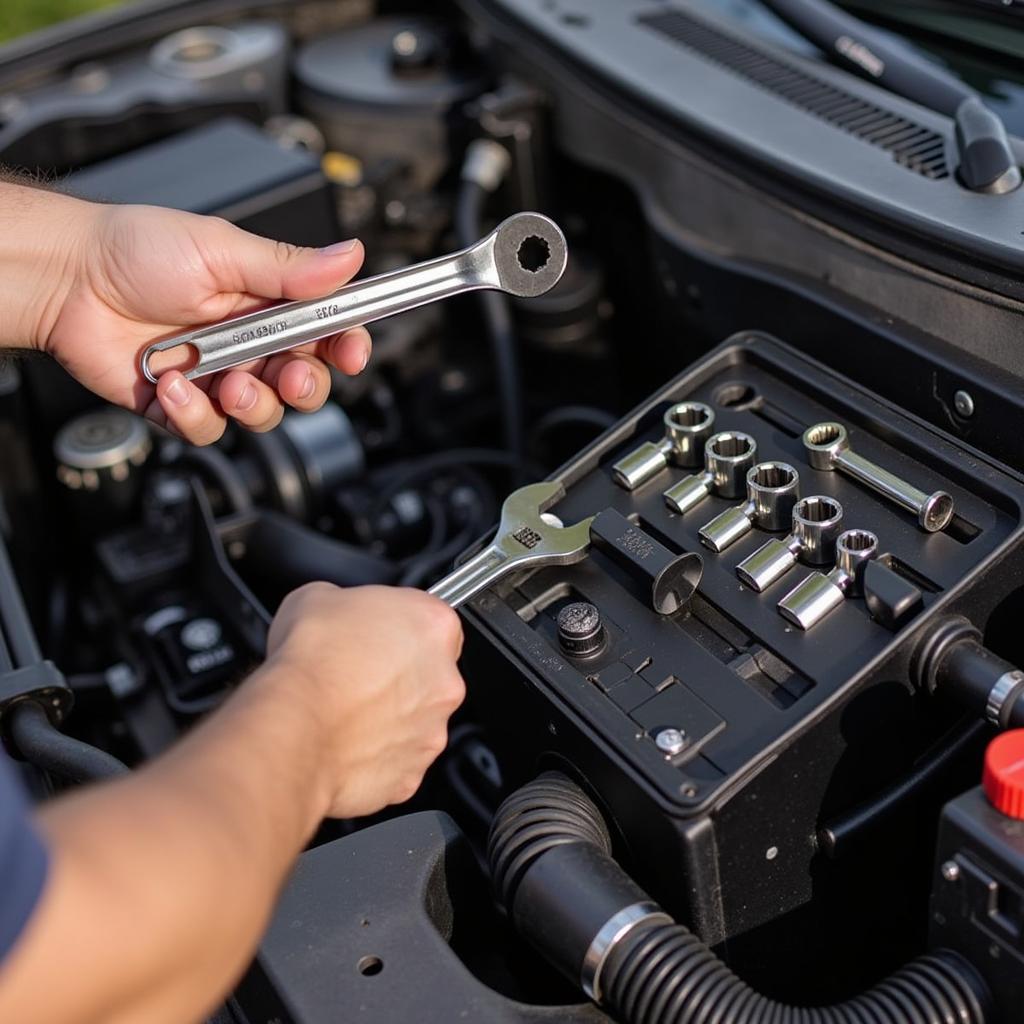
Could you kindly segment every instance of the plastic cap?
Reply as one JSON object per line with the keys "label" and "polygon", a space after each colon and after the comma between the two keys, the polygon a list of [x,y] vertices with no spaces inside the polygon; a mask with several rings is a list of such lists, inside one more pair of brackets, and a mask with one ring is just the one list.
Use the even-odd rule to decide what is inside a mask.
{"label": "plastic cap", "polygon": [[985,792],[993,806],[1002,813],[1015,819],[1024,820],[1024,728],[1003,733],[988,746],[985,758],[983,785]]}

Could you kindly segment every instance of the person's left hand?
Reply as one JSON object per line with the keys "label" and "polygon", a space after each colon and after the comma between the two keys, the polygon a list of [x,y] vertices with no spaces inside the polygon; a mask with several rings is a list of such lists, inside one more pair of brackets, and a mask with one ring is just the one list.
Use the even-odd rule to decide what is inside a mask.
{"label": "person's left hand", "polygon": [[219,439],[229,416],[251,431],[267,431],[280,423],[286,405],[308,413],[322,407],[330,391],[329,364],[352,376],[364,369],[370,353],[370,337],[363,328],[190,383],[178,370],[158,366],[159,385],[153,386],[140,371],[141,352],[155,341],[281,300],[312,299],[329,294],[347,283],[360,269],[364,253],[358,240],[321,250],[301,249],[250,234],[222,220],[151,207],[91,207],[79,257],[69,269],[69,283],[42,346],[84,385],[102,397],[138,413],[199,446]]}

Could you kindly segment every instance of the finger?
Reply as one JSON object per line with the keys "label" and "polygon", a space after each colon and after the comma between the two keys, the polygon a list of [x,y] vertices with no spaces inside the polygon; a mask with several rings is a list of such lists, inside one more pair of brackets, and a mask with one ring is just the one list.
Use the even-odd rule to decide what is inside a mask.
{"label": "finger", "polygon": [[[339,334],[297,347],[289,351],[286,355],[312,355],[322,362],[336,367],[350,376],[356,376],[364,369],[372,353],[372,337],[365,327],[360,326]],[[259,375],[270,383],[267,373],[260,374],[258,370],[253,368],[254,364],[241,367]]]}
{"label": "finger", "polygon": [[326,401],[331,389],[330,372],[321,360],[306,354],[291,352],[270,358],[261,379],[277,392],[282,401],[301,412],[312,412],[321,408]]}
{"label": "finger", "polygon": [[234,370],[226,373],[218,383],[217,398],[222,411],[253,432],[266,432],[276,427],[283,417],[284,407],[275,390],[270,386],[249,373],[239,370]]}
{"label": "finger", "polygon": [[329,340],[325,343],[324,360],[349,376],[357,376],[366,368],[372,352],[372,339],[365,327],[357,327]]}
{"label": "finger", "polygon": [[156,388],[157,399],[166,418],[167,425],[185,439],[198,446],[211,444],[222,436],[226,425],[226,420],[223,414],[215,408],[208,395],[177,371],[171,371],[162,375]]}
{"label": "finger", "polygon": [[146,420],[171,436],[184,440],[178,431],[169,423],[158,398],[155,397],[155,389],[154,396],[144,410],[143,415]]}
{"label": "finger", "polygon": [[213,221],[215,236],[207,250],[207,259],[222,292],[242,292],[268,299],[308,299],[326,295],[350,281],[360,269],[365,254],[359,240],[341,242],[323,249],[302,248],[260,237],[222,221]]}

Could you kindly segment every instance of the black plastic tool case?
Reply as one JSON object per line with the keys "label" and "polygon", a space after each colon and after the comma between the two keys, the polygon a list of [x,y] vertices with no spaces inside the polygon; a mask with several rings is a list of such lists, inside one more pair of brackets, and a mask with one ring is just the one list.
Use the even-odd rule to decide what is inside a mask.
{"label": "black plastic tool case", "polygon": [[[689,610],[670,617],[657,616],[636,584],[601,552],[570,568],[549,568],[511,578],[472,602],[469,615],[477,631],[470,644],[473,677],[489,680],[473,695],[529,771],[552,760],[567,762],[603,796],[639,876],[715,943],[808,903],[814,885],[815,831],[829,815],[842,814],[891,782],[950,724],[912,684],[913,653],[923,630],[944,614],[964,613],[983,630],[990,613],[1021,583],[1022,480],[770,337],[746,333],[735,337],[677,378],[557,474],[568,490],[554,511],[567,524],[613,506],[669,548],[703,554],[704,577]],[[713,496],[682,516],[669,511],[661,495],[691,470],[672,467],[632,493],[614,484],[610,465],[644,441],[662,438],[662,415],[670,403],[685,399],[707,402],[716,412],[715,430],[742,430],[758,440],[758,461],[781,460],[799,469],[802,495],[831,495],[844,506],[844,527],[872,530],[895,566],[923,592],[923,609],[894,633],[872,619],[863,599],[851,599],[806,634],[778,614],[777,601],[812,570],[801,564],[761,595],[741,585],[734,567],[771,536],[758,528],[719,555],[701,546],[698,529],[736,501]],[[911,515],[841,473],[811,470],[800,439],[806,427],[828,419],[846,425],[853,449],[927,492],[945,488],[955,499],[956,517],[944,533],[926,534]],[[605,651],[589,659],[569,658],[559,647],[555,616],[567,601],[583,599],[599,607],[610,635]],[[690,743],[681,755],[667,759],[653,743],[659,728],[683,728]],[[520,710],[539,701],[544,714]]]}

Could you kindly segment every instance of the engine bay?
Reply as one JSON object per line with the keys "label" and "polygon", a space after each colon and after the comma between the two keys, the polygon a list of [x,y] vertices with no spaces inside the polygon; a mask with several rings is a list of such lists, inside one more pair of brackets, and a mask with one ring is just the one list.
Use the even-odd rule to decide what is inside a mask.
{"label": "engine bay", "polygon": [[[373,324],[373,360],[358,379],[335,374],[328,405],[263,434],[236,430],[198,449],[94,398],[48,359],[8,359],[0,369],[4,559],[0,557],[0,715],[32,694],[66,734],[135,767],[160,754],[230,694],[264,654],[270,617],[288,592],[312,580],[428,588],[509,536],[521,565],[464,596],[466,702],[420,792],[407,804],[366,820],[325,822],[296,869],[257,956],[215,1024],[429,1021],[881,1021],[910,1024],[1014,1024],[1024,1007],[1024,805],[993,804],[994,745],[1024,730],[1024,588],[1024,361],[1021,356],[1024,189],[972,191],[962,170],[968,141],[952,118],[837,67],[755,0],[477,0],[435,5],[322,0],[271,3],[195,0],[122,9],[0,50],[0,163],[92,201],[151,204],[218,216],[271,239],[312,247],[360,237],[370,277],[466,247],[517,212],[536,209],[561,225],[569,257],[560,283],[541,296],[466,295]],[[1016,166],[1024,157],[1024,81],[1018,60],[988,52],[986,70]],[[78,780],[51,763],[28,771],[40,800]],[[968,46],[946,71],[976,83],[982,50]],[[990,13],[1008,39],[1024,39],[1019,10]],[[576,547],[547,562],[532,556],[571,532]],[[954,53],[924,32],[915,53]],[[949,16],[982,18],[973,4],[952,4]]]}

